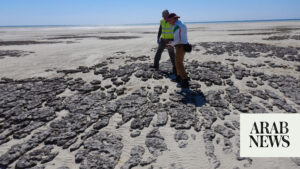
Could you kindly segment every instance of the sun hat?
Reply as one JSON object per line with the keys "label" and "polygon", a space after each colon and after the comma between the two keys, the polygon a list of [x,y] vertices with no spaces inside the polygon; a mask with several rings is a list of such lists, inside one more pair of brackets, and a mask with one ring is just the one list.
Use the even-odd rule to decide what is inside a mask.
{"label": "sun hat", "polygon": [[174,13],[172,13],[170,14],[169,15],[167,19],[169,20],[170,19],[176,18],[180,18],[180,16],[178,16]]}

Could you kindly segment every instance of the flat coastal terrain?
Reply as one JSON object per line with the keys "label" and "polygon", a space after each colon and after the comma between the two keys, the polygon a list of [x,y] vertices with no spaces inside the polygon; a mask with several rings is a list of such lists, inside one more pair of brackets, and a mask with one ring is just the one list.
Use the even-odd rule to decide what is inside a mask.
{"label": "flat coastal terrain", "polygon": [[239,156],[240,141],[239,136],[240,123],[239,118],[241,113],[300,113],[300,22],[294,21],[285,22],[268,22],[187,24],[189,41],[193,46],[193,51],[185,55],[184,65],[191,79],[191,90],[182,90],[172,79],[170,62],[167,50],[163,53],[159,71],[148,68],[153,62],[157,46],[156,42],[158,26],[151,26],[55,27],[0,28],[0,168],[68,169],[109,168],[124,169],[128,168],[147,169],[244,169],[295,169],[300,167],[300,158],[247,158]]}

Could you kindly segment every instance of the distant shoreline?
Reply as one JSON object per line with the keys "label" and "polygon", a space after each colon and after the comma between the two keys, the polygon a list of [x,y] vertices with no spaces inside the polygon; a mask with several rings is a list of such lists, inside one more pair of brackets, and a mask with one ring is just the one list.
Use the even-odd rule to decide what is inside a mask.
{"label": "distant shoreline", "polygon": [[[66,27],[98,27],[120,26],[143,26],[158,25],[158,23],[143,23],[138,24],[123,24],[105,25],[5,25],[1,26],[0,24],[0,28],[47,28]],[[184,22],[187,24],[203,24],[226,23],[246,23],[265,22],[279,22],[296,21],[300,21],[300,19],[271,19],[269,20],[239,20],[233,21],[235,20],[229,21],[209,21],[191,22]]]}

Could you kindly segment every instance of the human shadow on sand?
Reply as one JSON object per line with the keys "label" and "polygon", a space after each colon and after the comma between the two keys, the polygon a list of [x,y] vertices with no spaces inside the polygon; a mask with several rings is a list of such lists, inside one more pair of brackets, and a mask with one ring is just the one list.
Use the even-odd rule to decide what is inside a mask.
{"label": "human shadow on sand", "polygon": [[206,103],[205,98],[202,92],[192,91],[191,89],[187,88],[181,88],[183,89],[179,92],[176,92],[179,94],[183,96],[182,101],[182,103],[187,104],[193,104],[197,107],[201,107]]}
{"label": "human shadow on sand", "polygon": [[[200,91],[193,91],[192,89],[186,88],[181,88],[181,91],[178,91],[176,92],[177,96],[181,96],[181,102],[185,104],[192,104],[196,106],[196,107],[200,107],[204,105],[206,102],[204,94]],[[174,74],[167,70],[158,70],[158,72],[164,75],[170,79],[173,80],[176,78],[175,74]]]}

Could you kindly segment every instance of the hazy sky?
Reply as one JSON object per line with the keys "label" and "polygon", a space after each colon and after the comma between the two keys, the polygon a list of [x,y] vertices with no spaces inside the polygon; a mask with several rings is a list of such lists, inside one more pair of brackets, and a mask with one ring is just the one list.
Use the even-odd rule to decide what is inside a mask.
{"label": "hazy sky", "polygon": [[161,18],[161,14],[162,10],[167,9],[178,14],[184,22],[201,21],[246,20],[275,19],[300,19],[300,0],[152,0],[148,1],[142,0],[0,0],[0,25],[76,25],[128,24],[147,23],[158,23]]}

